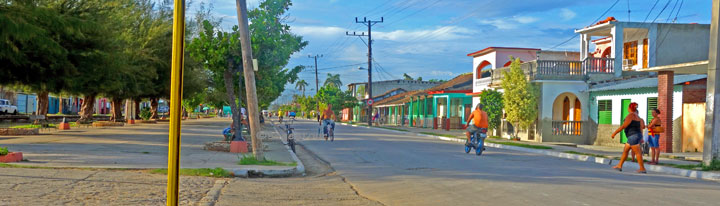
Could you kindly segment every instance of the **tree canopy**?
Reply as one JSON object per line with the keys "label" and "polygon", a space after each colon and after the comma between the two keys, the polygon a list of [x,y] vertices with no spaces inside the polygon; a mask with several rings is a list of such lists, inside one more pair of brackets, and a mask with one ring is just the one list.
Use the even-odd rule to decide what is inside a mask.
{"label": "tree canopy", "polygon": [[520,66],[521,62],[519,59],[511,57],[512,61],[509,72],[503,71],[504,78],[501,84],[502,88],[504,89],[503,100],[505,111],[507,115],[506,120],[514,124],[516,128],[526,128],[536,121],[538,108],[537,102],[537,93],[536,89],[532,84],[528,82],[524,73]]}

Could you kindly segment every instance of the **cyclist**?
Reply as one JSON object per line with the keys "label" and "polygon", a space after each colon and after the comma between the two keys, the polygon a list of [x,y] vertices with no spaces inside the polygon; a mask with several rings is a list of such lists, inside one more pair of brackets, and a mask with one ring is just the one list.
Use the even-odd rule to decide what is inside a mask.
{"label": "cyclist", "polygon": [[292,110],[289,114],[290,119],[294,120],[296,116],[296,113],[293,111]]}
{"label": "cyclist", "polygon": [[[466,132],[467,139],[466,146],[472,146],[471,139],[471,134],[486,133],[488,126],[488,118],[487,114],[483,109],[483,105],[479,103],[471,114],[467,119]],[[473,124],[470,124],[471,119],[473,122]]]}
{"label": "cyclist", "polygon": [[327,127],[328,125],[334,130],[335,125],[334,120],[336,118],[335,114],[332,110],[332,104],[328,104],[326,110],[323,111],[321,119],[322,119],[321,125],[322,125],[324,137],[328,138],[328,132]]}

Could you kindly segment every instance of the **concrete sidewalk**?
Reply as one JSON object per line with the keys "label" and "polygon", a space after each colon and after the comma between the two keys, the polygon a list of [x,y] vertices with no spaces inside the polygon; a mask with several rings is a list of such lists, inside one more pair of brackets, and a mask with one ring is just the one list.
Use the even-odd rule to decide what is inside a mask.
{"label": "concrete sidewalk", "polygon": [[[121,127],[101,128],[88,128],[60,131],[47,135],[19,136],[0,136],[0,145],[7,147],[12,151],[22,152],[27,161],[12,164],[28,166],[68,168],[133,168],[137,169],[152,168],[167,168],[168,134],[167,123],[157,124],[138,124]],[[295,166],[279,166],[237,165],[242,155],[226,152],[208,151],[203,149],[206,142],[219,141],[223,139],[221,131],[230,124],[231,120],[215,118],[182,121],[181,168],[214,168],[219,167],[234,171],[240,174],[244,171],[277,170],[293,170]],[[282,162],[295,163],[295,159],[291,156],[270,125],[266,125],[259,135],[264,139],[265,151],[264,155],[267,159]]]}
{"label": "concrete sidewalk", "polygon": [[[607,147],[587,145],[577,145],[561,143],[556,143],[522,142],[503,139],[490,138],[485,143],[486,146],[490,147],[520,151],[540,154],[581,161],[592,162],[609,165],[616,164],[620,157],[622,148],[616,147]],[[700,179],[716,181],[720,181],[720,172],[714,171],[708,171],[692,170],[677,168],[672,166],[691,165],[699,165],[700,163],[696,161],[682,160],[660,156],[660,165],[653,165],[645,164],[646,169],[651,172],[657,172]],[[436,130],[424,128],[415,128],[384,126],[379,127],[372,127],[378,129],[393,130],[393,131],[410,133],[423,136],[431,136],[443,140],[459,142],[465,142],[466,137],[463,130]],[[553,149],[537,149],[506,145],[508,143],[519,143],[527,145],[533,145],[549,147]],[[627,169],[637,170],[639,166],[631,162],[627,162],[624,166]],[[341,124],[363,127],[368,126],[360,124],[355,125],[344,123]]]}

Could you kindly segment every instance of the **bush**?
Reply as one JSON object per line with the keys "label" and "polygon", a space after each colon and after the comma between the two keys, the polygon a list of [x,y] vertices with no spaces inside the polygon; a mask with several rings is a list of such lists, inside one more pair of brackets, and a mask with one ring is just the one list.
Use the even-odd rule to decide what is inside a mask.
{"label": "bush", "polygon": [[5,147],[0,147],[0,156],[5,155],[7,155],[9,152],[7,148]]}
{"label": "bush", "polygon": [[145,107],[141,109],[139,116],[144,120],[149,120],[152,115],[152,112],[151,112],[149,107]]}

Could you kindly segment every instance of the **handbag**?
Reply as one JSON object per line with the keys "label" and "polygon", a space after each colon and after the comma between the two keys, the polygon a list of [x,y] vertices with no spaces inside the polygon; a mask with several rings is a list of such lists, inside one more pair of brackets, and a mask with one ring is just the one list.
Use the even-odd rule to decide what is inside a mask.
{"label": "handbag", "polygon": [[654,133],[660,133],[664,132],[664,128],[661,126],[655,126],[655,128],[654,126],[652,130],[653,132]]}

